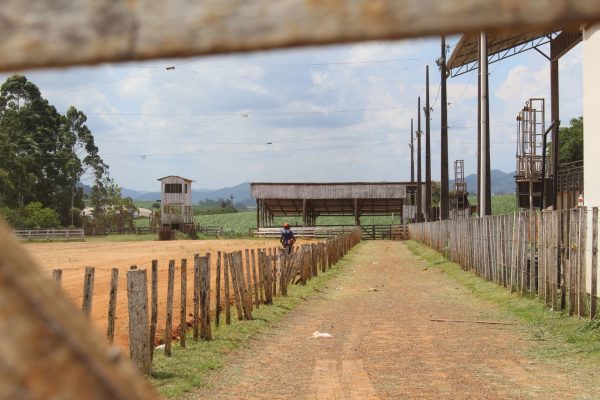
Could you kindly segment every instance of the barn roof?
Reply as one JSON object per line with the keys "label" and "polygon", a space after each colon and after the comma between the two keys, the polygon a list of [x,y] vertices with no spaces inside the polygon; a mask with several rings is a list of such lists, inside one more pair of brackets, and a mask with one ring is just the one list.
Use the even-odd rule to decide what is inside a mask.
{"label": "barn roof", "polygon": [[251,183],[251,192],[253,197],[261,202],[264,207],[275,216],[281,216],[302,215],[304,209],[317,215],[354,215],[357,207],[361,215],[387,215],[401,212],[408,192],[415,192],[417,187],[417,183],[401,182],[339,182],[337,183]]}
{"label": "barn roof", "polygon": [[[494,63],[524,52],[534,49],[550,59],[558,59],[576,45],[582,41],[582,26],[572,26],[562,27],[556,26],[543,29],[528,29],[512,31],[491,32],[487,34],[488,44],[488,63]],[[447,64],[452,76],[457,76],[471,71],[477,68],[478,64],[479,43],[480,33],[469,33],[463,35],[455,47]],[[549,54],[546,54],[550,47]]]}
{"label": "barn roof", "polygon": [[411,183],[391,182],[344,182],[340,183],[251,183],[251,188],[252,196],[257,199],[266,199],[270,198],[277,199],[341,199],[346,198],[350,199],[361,198],[394,199],[402,199],[406,197],[406,186]]}
{"label": "barn roof", "polygon": [[175,175],[168,175],[170,176],[166,176],[161,178],[159,178],[156,180],[161,181],[167,178],[176,177],[174,178],[179,178],[187,182],[194,182],[196,181],[187,178]]}
{"label": "barn roof", "polygon": [[[532,30],[499,32],[488,34],[488,55],[492,55],[541,38],[546,38],[556,31],[560,31],[560,29],[536,29]],[[470,33],[462,36],[455,48],[449,60],[447,65],[450,70],[478,60],[479,33]]]}

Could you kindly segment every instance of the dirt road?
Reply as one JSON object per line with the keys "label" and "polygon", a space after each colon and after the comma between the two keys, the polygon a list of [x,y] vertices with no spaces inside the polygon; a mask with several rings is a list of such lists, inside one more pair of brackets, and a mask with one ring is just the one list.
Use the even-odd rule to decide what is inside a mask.
{"label": "dirt road", "polygon": [[[446,398],[459,399],[598,398],[575,383],[571,372],[527,358],[527,350],[535,346],[526,327],[516,320],[508,320],[495,306],[477,299],[464,288],[435,268],[427,268],[426,262],[415,256],[401,242],[377,241],[361,243],[352,253],[353,263],[343,275],[330,282],[325,290],[288,315],[277,329],[255,340],[250,348],[235,356],[229,365],[212,376],[209,387],[193,394],[197,399],[307,399],[433,399]],[[497,325],[451,322],[435,322],[431,319],[503,321],[514,325]],[[314,331],[331,333],[331,338],[310,338]]]}

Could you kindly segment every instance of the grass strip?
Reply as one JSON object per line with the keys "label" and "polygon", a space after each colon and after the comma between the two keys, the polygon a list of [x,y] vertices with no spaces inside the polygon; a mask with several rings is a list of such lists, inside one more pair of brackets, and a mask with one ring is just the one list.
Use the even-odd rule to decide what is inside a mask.
{"label": "grass strip", "polygon": [[414,254],[419,256],[428,262],[430,267],[438,269],[454,280],[461,284],[478,298],[496,304],[504,315],[517,319],[525,323],[531,340],[539,342],[539,346],[534,346],[532,356],[561,363],[563,366],[567,363],[580,364],[583,360],[596,364],[600,361],[600,321],[598,317],[591,321],[582,319],[578,317],[569,317],[568,313],[560,311],[555,311],[547,307],[534,296],[522,296],[511,292],[507,289],[492,282],[488,282],[469,272],[462,270],[459,265],[444,258],[442,254],[426,246],[414,241],[407,241],[407,246]]}
{"label": "grass strip", "polygon": [[202,387],[207,384],[207,378],[209,373],[222,367],[229,361],[233,361],[236,353],[241,350],[248,347],[252,338],[276,326],[283,317],[301,303],[307,300],[311,295],[318,294],[330,279],[340,274],[346,265],[352,262],[355,256],[355,251],[350,251],[346,256],[330,269],[309,281],[305,286],[291,285],[288,289],[288,297],[279,296],[275,297],[273,306],[263,306],[253,311],[254,321],[238,321],[233,307],[231,325],[224,325],[224,316],[220,327],[212,326],[214,340],[209,342],[203,341],[193,341],[189,334],[186,342],[187,348],[182,350],[177,343],[173,343],[172,358],[165,357],[161,350],[155,351],[150,380],[163,397],[177,399],[182,398],[189,392],[195,388]]}

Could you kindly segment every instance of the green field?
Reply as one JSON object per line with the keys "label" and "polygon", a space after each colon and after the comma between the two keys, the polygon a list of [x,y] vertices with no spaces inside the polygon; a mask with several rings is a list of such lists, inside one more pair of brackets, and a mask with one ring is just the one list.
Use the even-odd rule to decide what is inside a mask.
{"label": "green field", "polygon": [[[247,234],[249,230],[256,227],[256,211],[246,211],[232,214],[200,215],[195,216],[195,220],[201,225],[206,226],[222,226],[226,232],[240,235]],[[354,225],[354,217],[349,216],[345,217],[337,216],[335,217],[319,217],[317,220],[317,225]],[[400,222],[398,216],[390,217],[365,217],[361,218],[361,223],[366,225],[371,224],[397,224]],[[302,226],[302,217],[275,217],[275,225],[279,226],[286,222],[293,226]]]}
{"label": "green field", "polygon": [[[512,213],[516,211],[516,199],[514,194],[507,194],[503,195],[498,195],[492,196],[492,215],[507,214]],[[477,205],[477,200],[476,196],[470,196],[469,201],[471,205]]]}

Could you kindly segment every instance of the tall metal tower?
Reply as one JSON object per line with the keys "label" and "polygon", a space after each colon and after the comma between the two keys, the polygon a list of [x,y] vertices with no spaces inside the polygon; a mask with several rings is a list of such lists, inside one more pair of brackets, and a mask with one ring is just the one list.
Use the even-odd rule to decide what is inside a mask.
{"label": "tall metal tower", "polygon": [[[552,169],[551,154],[547,153],[544,158],[544,133],[546,129],[545,120],[545,98],[530,98],[517,116],[517,137],[516,170],[515,176],[517,191],[517,207],[525,209],[539,208],[542,204],[542,197],[543,179],[549,180]],[[542,166],[546,158],[546,167]]]}
{"label": "tall metal tower", "polygon": [[452,219],[465,218],[469,216],[469,211],[470,205],[469,205],[467,185],[464,176],[464,160],[455,160],[454,165],[454,180],[453,189],[450,195],[450,203],[451,217]]}

